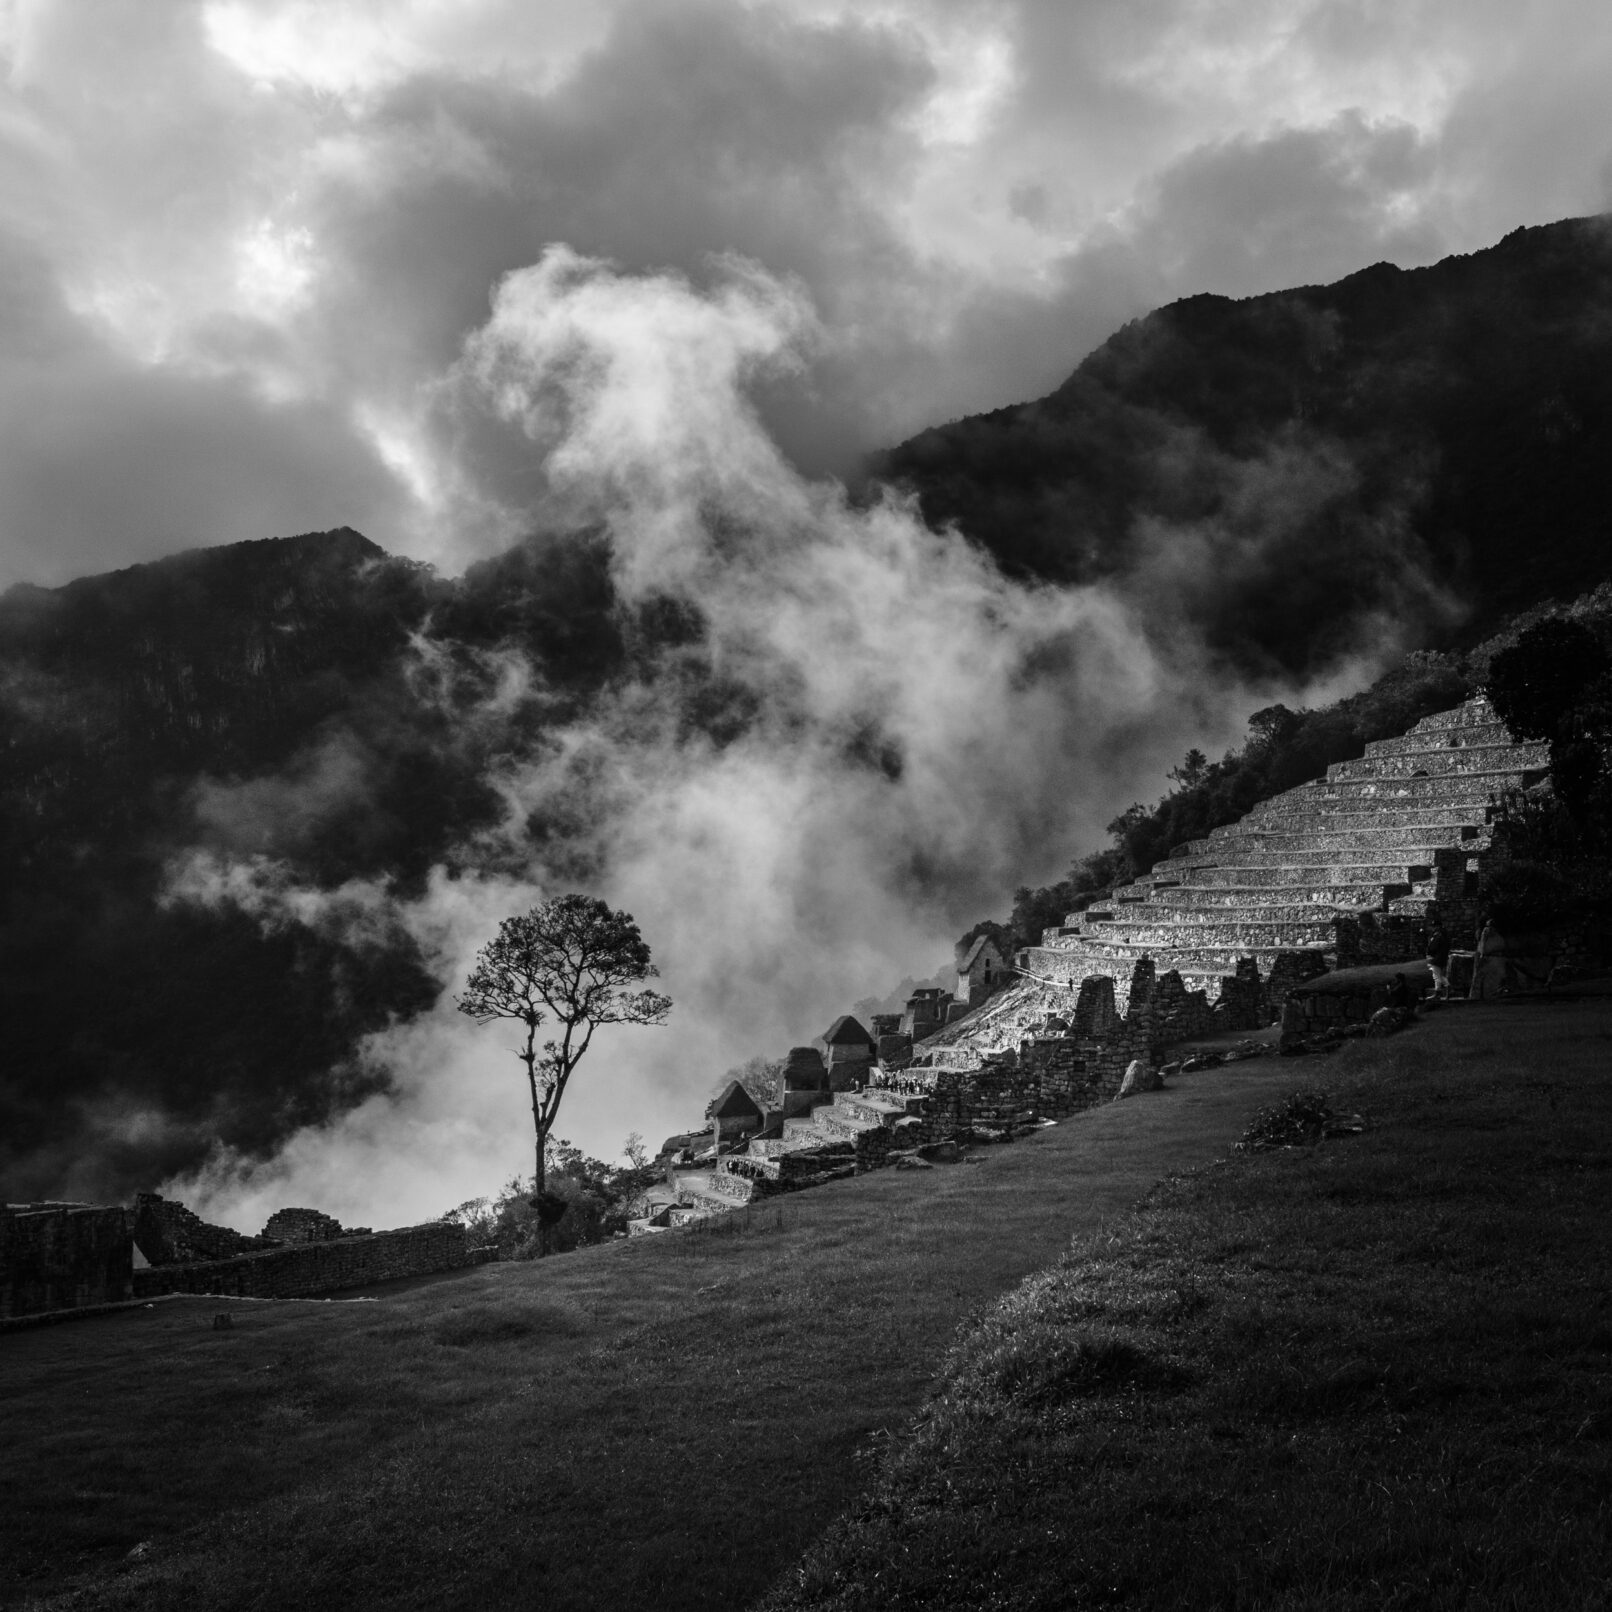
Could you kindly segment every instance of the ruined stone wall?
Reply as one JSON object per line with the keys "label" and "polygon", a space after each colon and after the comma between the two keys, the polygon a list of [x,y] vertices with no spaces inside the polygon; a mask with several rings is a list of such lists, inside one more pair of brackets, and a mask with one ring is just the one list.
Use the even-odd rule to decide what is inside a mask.
{"label": "ruined stone wall", "polygon": [[1389,913],[1365,912],[1355,916],[1338,915],[1334,920],[1336,940],[1336,968],[1340,970],[1379,964],[1413,961],[1425,955],[1426,920]]}
{"label": "ruined stone wall", "polygon": [[1284,1007],[1281,1032],[1281,1044],[1286,1047],[1346,1026],[1366,1024],[1377,1010],[1389,1005],[1388,981],[1362,985],[1355,989],[1308,992],[1299,991],[1290,996]]}
{"label": "ruined stone wall", "polygon": [[[926,1144],[951,1139],[971,1130],[1007,1130],[1035,1119],[1059,1119],[1117,1094],[1127,1066],[1135,1057],[1150,1058],[1160,1032],[1159,986],[1151,959],[1138,960],[1123,988],[1129,1011],[1121,1015],[1116,1009],[1117,985],[1108,977],[1092,977],[1081,984],[1069,1033],[1033,1033],[1021,1039],[1018,1048],[984,1055],[977,1063],[946,1062],[922,1071],[907,1070],[907,1079],[919,1078],[925,1098],[913,1139]],[[1176,994],[1166,990],[1166,1001],[1177,1001]]]}
{"label": "ruined stone wall", "polygon": [[289,1207],[274,1212],[265,1223],[263,1236],[280,1244],[294,1244],[335,1240],[344,1234],[341,1224],[334,1218],[319,1211],[305,1208]]}
{"label": "ruined stone wall", "polygon": [[43,1204],[0,1207],[0,1319],[128,1299],[132,1296],[131,1212],[121,1207]]}
{"label": "ruined stone wall", "polygon": [[134,1296],[141,1299],[174,1292],[268,1298],[311,1296],[403,1277],[429,1274],[482,1262],[484,1251],[468,1247],[464,1226],[453,1222],[435,1222],[410,1228],[281,1247],[218,1260],[157,1266],[134,1273]]}
{"label": "ruined stone wall", "polygon": [[1312,951],[1291,951],[1282,953],[1274,962],[1264,983],[1262,999],[1264,1015],[1252,1025],[1237,1025],[1232,1028],[1255,1028],[1279,1020],[1283,1006],[1291,993],[1298,987],[1328,971],[1328,964],[1324,956]]}
{"label": "ruined stone wall", "polygon": [[1481,911],[1481,882],[1476,859],[1464,848],[1439,849],[1435,853],[1433,892],[1439,922],[1458,945],[1476,933]]}
{"label": "ruined stone wall", "polygon": [[1102,1037],[1118,1025],[1120,1017],[1113,978],[1103,975],[1091,975],[1082,980],[1079,986],[1073,1024],[1075,1035],[1090,1038]]}
{"label": "ruined stone wall", "polygon": [[1211,1005],[1206,991],[1186,989],[1178,971],[1172,969],[1158,979],[1156,988],[1155,1031],[1159,1043],[1163,1044],[1205,1034],[1222,1027],[1221,1020],[1225,1015],[1217,1016],[1217,1006]]}
{"label": "ruined stone wall", "polygon": [[230,1228],[208,1224],[181,1202],[165,1199],[160,1194],[143,1192],[136,1195],[132,1228],[134,1241],[150,1264],[161,1265],[221,1259],[279,1245],[280,1238],[265,1236],[248,1236]]}

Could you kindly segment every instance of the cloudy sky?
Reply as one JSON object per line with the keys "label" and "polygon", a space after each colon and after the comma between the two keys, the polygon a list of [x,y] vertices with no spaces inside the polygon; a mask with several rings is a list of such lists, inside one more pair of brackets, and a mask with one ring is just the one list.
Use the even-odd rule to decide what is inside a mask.
{"label": "cloudy sky", "polygon": [[1237,295],[1333,278],[1383,257],[1407,266],[1488,244],[1513,227],[1605,208],[1612,166],[1612,12],[1597,0],[916,0],[717,0],[0,0],[0,581],[52,581],[181,548],[350,523],[385,545],[456,568],[530,518],[530,473],[453,407],[453,377],[501,279],[559,244],[630,274],[677,270],[698,289],[732,283],[736,257],[784,288],[802,312],[790,361],[752,378],[767,427],[798,467],[817,476],[931,422],[1044,392],[1121,321],[1177,295],[1208,289]]}

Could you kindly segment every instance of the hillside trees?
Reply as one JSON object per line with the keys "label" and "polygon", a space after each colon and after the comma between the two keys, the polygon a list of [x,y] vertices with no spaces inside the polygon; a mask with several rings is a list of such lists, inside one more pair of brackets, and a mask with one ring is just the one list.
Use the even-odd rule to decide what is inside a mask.
{"label": "hillside trees", "polygon": [[706,1119],[710,1118],[710,1109],[732,1082],[737,1081],[746,1092],[763,1110],[777,1106],[780,1100],[781,1082],[786,1060],[758,1054],[726,1071],[712,1088],[711,1101],[707,1104]]}
{"label": "hillside trees", "polygon": [[1550,741],[1553,784],[1562,803],[1578,817],[1591,807],[1606,773],[1606,752],[1612,741],[1612,658],[1599,635],[1579,620],[1551,617],[1526,628],[1513,646],[1492,657],[1487,684],[1489,698],[1516,738]]}
{"label": "hillside trees", "polygon": [[[634,919],[624,911],[613,911],[600,899],[569,893],[502,920],[497,935],[481,949],[456,1006],[483,1026],[505,1019],[519,1023],[523,1032],[516,1054],[525,1069],[534,1127],[535,1155],[532,1205],[543,1219],[558,1220],[565,1211],[565,1201],[545,1192],[548,1144],[567,1085],[599,1028],[611,1024],[664,1024],[673,1003],[653,990],[632,988],[659,974]],[[559,1037],[537,1046],[537,1029],[552,1020]]]}
{"label": "hillside trees", "polygon": [[560,1205],[559,1217],[546,1221],[535,1204],[531,1178],[514,1175],[495,1196],[469,1200],[441,1217],[465,1226],[471,1246],[494,1245],[503,1259],[531,1259],[546,1253],[560,1253],[605,1241],[625,1231],[640,1196],[656,1177],[645,1150],[630,1136],[624,1150],[626,1164],[610,1164],[587,1155],[565,1139],[550,1136],[545,1144],[545,1192],[551,1205]]}
{"label": "hillside trees", "polygon": [[1605,642],[1609,624],[1605,616],[1550,617],[1530,625],[1490,660],[1485,692],[1516,738],[1550,741],[1551,789],[1548,793],[1515,791],[1502,801],[1494,835],[1509,855],[1486,882],[1493,913],[1502,928],[1535,928],[1593,907],[1603,907],[1612,896],[1612,659]]}

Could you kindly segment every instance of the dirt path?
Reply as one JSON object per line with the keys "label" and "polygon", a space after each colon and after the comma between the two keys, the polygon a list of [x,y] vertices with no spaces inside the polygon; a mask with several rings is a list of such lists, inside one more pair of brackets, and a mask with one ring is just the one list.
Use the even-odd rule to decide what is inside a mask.
{"label": "dirt path", "polygon": [[[538,1264],[495,1265],[375,1303],[242,1305],[229,1333],[207,1327],[221,1299],[173,1304],[0,1338],[0,1393],[7,1399],[11,1464],[31,1482],[0,1493],[32,1589],[101,1586],[78,1606],[318,1606],[724,1608],[750,1603],[858,1492],[866,1469],[856,1456],[917,1411],[958,1322],[1137,1200],[1155,1180],[1223,1157],[1256,1109],[1312,1076],[1304,1066],[1268,1058],[1180,1078],[1171,1090],[1108,1105],[966,1163],[919,1172],[887,1171],[765,1204],[706,1229],[626,1242]],[[88,1486],[98,1494],[95,1535],[80,1540],[62,1520]],[[137,1566],[122,1559],[141,1540],[152,1542]]]}

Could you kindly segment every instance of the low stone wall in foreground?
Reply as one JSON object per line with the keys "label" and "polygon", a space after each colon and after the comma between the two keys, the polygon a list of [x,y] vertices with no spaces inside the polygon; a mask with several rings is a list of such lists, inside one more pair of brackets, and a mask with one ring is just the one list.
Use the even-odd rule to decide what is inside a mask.
{"label": "low stone wall in foreground", "polygon": [[125,1300],[131,1297],[131,1214],[125,1208],[59,1204],[27,1204],[0,1207],[0,1319]]}
{"label": "low stone wall in foreground", "polygon": [[146,1268],[133,1273],[134,1297],[148,1298],[172,1292],[260,1298],[284,1298],[312,1296],[404,1277],[424,1275],[484,1262],[490,1251],[468,1247],[465,1227],[454,1222],[436,1222],[397,1230],[294,1245],[222,1259]]}

